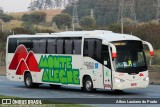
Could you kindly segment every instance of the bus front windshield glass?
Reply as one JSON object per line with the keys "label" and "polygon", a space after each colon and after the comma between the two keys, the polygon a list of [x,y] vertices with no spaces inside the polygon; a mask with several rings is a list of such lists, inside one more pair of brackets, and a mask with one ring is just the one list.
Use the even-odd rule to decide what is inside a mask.
{"label": "bus front windshield glass", "polygon": [[143,49],[143,46],[141,41],[119,41],[121,42],[117,41],[119,42],[114,42],[112,43],[116,46],[117,52],[117,58],[115,60],[115,67],[117,72],[132,73],[138,73],[144,71],[148,70],[147,69],[147,66],[145,56]]}

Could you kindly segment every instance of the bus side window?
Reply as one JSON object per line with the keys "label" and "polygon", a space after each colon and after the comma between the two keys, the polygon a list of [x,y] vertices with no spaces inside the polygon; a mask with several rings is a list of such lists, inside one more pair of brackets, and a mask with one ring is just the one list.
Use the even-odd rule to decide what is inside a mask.
{"label": "bus side window", "polygon": [[58,41],[57,39],[57,54],[63,54],[63,50],[64,46],[63,48],[64,40],[63,39],[59,39]]}
{"label": "bus side window", "polygon": [[32,50],[33,50],[33,43],[32,39],[28,38],[24,39],[23,38],[19,38],[18,40],[17,38],[17,45],[19,46],[20,45],[24,45],[26,48],[28,52]]}
{"label": "bus side window", "polygon": [[47,47],[48,45],[47,49],[47,53],[50,54],[56,54],[56,39],[50,39],[52,40],[47,40]]}
{"label": "bus side window", "polygon": [[33,40],[33,49],[34,53],[45,53],[46,51],[46,40],[42,40],[44,39],[40,40]]}
{"label": "bus side window", "polygon": [[85,38],[84,43],[84,47],[83,50],[84,48],[83,53],[84,56],[88,56],[88,42]]}
{"label": "bus side window", "polygon": [[75,39],[73,40],[74,42],[74,52],[72,53],[77,54],[81,54],[81,44],[82,40],[80,39]]}
{"label": "bus side window", "polygon": [[88,40],[88,56],[94,58],[95,45],[95,41],[93,39],[89,39],[91,40]]}
{"label": "bus side window", "polygon": [[13,38],[10,38],[8,42],[8,53],[14,53],[16,51],[17,45],[17,39]]}
{"label": "bus side window", "polygon": [[71,39],[69,40],[70,39],[66,39],[65,42],[65,47],[64,51],[65,49],[65,54],[72,54],[73,52],[73,46],[72,48],[73,44],[72,46],[73,43]]}
{"label": "bus side window", "polygon": [[108,68],[111,69],[111,66],[110,59],[108,46],[104,45],[102,47],[102,55],[103,59],[102,57],[103,61],[107,61],[107,65],[104,65]]}
{"label": "bus side window", "polygon": [[101,55],[102,47],[102,41],[98,39],[96,39],[90,38],[92,39],[85,39],[84,42],[84,56],[88,56],[92,58],[101,63],[102,63]]}
{"label": "bus side window", "polygon": [[98,40],[98,38],[95,42],[96,44],[96,48],[95,46],[96,50],[95,48],[96,59],[100,62],[102,63],[101,53],[102,49],[102,40]]}

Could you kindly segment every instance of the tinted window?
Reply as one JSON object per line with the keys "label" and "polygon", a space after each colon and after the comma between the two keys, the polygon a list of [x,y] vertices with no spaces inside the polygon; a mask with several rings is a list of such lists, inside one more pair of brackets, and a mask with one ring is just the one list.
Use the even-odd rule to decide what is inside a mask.
{"label": "tinted window", "polygon": [[96,39],[85,39],[84,42],[84,56],[88,56],[100,62],[101,62],[101,56],[102,44],[102,40]]}
{"label": "tinted window", "polygon": [[72,39],[66,39],[65,42],[65,54],[72,54],[73,52],[73,44]]}
{"label": "tinted window", "polygon": [[58,41],[57,39],[57,54],[63,54],[63,50],[64,46],[63,47],[64,41],[63,39],[59,39]]}
{"label": "tinted window", "polygon": [[82,40],[80,39],[75,39],[73,40],[74,44],[74,47],[73,54],[81,54],[81,44]]}
{"label": "tinted window", "polygon": [[31,51],[33,47],[33,43],[32,39],[28,38],[22,39],[18,38],[17,42],[18,46],[22,44],[23,45],[27,48],[28,51]]}
{"label": "tinted window", "polygon": [[8,53],[14,53],[17,47],[17,39],[13,38],[10,38],[8,42]]}
{"label": "tinted window", "polygon": [[46,40],[42,39],[40,40],[33,40],[33,52],[36,53],[46,53]]}
{"label": "tinted window", "polygon": [[56,54],[57,47],[56,49],[57,46],[56,39],[51,39],[47,40],[47,53],[50,54]]}
{"label": "tinted window", "polygon": [[18,45],[22,44],[26,47],[28,51],[32,51],[31,50],[35,53],[39,53],[56,54],[77,54],[77,55],[81,54],[81,48],[82,38],[76,37],[78,38],[70,38],[66,37],[68,38],[17,38],[19,39],[11,38],[9,39],[8,50],[9,53],[14,53]]}
{"label": "tinted window", "polygon": [[110,59],[108,46],[104,45],[102,47],[102,57],[103,61],[107,61],[107,65],[103,65],[105,66],[106,66],[106,67],[111,69],[111,66]]}

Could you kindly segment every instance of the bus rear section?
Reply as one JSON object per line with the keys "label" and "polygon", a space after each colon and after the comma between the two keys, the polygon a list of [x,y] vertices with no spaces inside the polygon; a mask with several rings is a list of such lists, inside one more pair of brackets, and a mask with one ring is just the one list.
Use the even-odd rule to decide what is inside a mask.
{"label": "bus rear section", "polygon": [[28,36],[22,35],[21,37],[16,35],[15,36],[11,36],[7,38],[6,63],[7,74],[7,78],[14,81],[24,81],[25,85],[30,88],[36,86],[36,87],[40,84],[38,83],[43,83],[50,84],[50,86],[57,85],[57,86],[62,85],[80,86],[81,85],[80,78],[80,68],[82,67],[83,61],[83,57],[81,54],[82,37],[65,37],[61,38],[55,37],[51,35],[45,35],[49,37],[39,37],[32,35]]}

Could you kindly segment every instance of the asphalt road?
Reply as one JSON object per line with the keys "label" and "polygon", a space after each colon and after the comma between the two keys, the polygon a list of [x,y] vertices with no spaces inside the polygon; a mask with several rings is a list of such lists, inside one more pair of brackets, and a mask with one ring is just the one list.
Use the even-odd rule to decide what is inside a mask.
{"label": "asphalt road", "polygon": [[[82,92],[80,89],[80,88],[64,86],[57,89],[53,89],[48,86],[50,85],[41,85],[39,88],[29,89],[25,87],[23,82],[18,82],[10,81],[4,76],[0,76],[0,95],[13,96],[25,98],[57,98],[55,99],[62,98],[66,98],[62,100],[64,100],[64,103],[68,101],[67,99],[70,98],[76,99],[77,98],[103,98],[103,100],[109,98],[160,98],[160,85],[150,85],[148,88],[142,89],[124,90],[122,93],[116,93],[112,91],[102,90],[98,90],[98,91],[94,93],[90,93]],[[104,104],[91,104],[94,106],[103,107],[107,106]],[[160,107],[160,105],[156,104],[153,105],[145,104],[145,106],[150,107],[150,106],[155,107]],[[135,105],[131,105],[119,104],[124,107],[125,106],[135,107]],[[143,104],[136,104],[136,107],[139,106],[143,106]],[[114,105],[114,107],[121,107],[118,105]],[[76,102],[78,103],[82,103],[81,100],[80,102]],[[63,99],[58,99],[61,100]],[[107,107],[109,106],[108,104]],[[65,100],[66,99],[66,101]]]}

